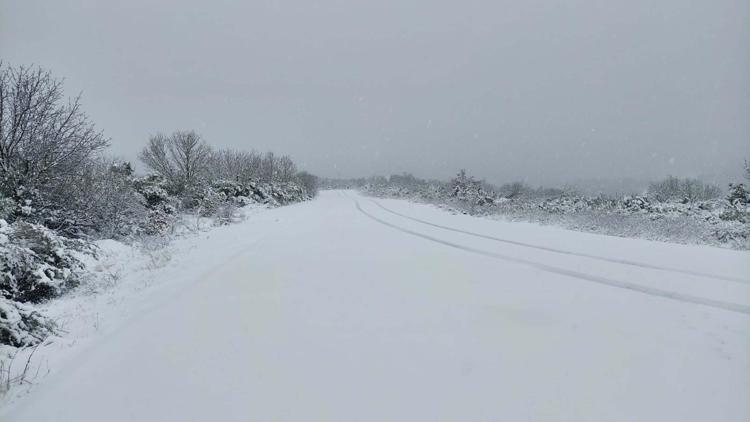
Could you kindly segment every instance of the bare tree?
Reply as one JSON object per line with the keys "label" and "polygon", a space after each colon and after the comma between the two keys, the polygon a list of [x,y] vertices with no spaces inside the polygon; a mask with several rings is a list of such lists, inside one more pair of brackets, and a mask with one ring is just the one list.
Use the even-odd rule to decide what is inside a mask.
{"label": "bare tree", "polygon": [[661,201],[679,200],[689,202],[704,200],[715,199],[721,195],[721,189],[714,185],[708,184],[696,179],[681,179],[673,176],[669,176],[665,179],[658,182],[651,183],[648,189],[648,194]]}
{"label": "bare tree", "polygon": [[211,173],[216,178],[242,183],[245,183],[251,180],[256,179],[260,176],[261,164],[261,155],[253,151],[250,152],[238,150],[227,149],[215,151],[213,155],[211,166]]}
{"label": "bare tree", "polygon": [[263,157],[261,163],[260,180],[264,182],[271,182],[276,180],[277,174],[277,160],[273,152],[267,152]]}
{"label": "bare tree", "polygon": [[171,155],[180,175],[182,176],[185,187],[194,186],[201,176],[205,175],[211,155],[210,147],[203,142],[200,136],[193,131],[180,131],[173,133],[171,138],[172,142]]}
{"label": "bare tree", "polygon": [[181,195],[200,184],[200,182],[209,177],[208,170],[212,155],[211,149],[195,131],[177,131],[168,137],[162,134],[158,134],[151,137],[147,146],[141,151],[139,158],[152,170],[158,173],[167,180],[174,194]]}
{"label": "bare tree", "polygon": [[58,176],[71,174],[80,166],[86,163],[98,152],[107,146],[108,142],[81,110],[80,97],[63,101],[62,80],[53,78],[49,72],[33,67],[9,67],[0,62],[0,183],[5,196],[16,196],[18,187],[35,188],[52,188]]}
{"label": "bare tree", "polygon": [[501,194],[506,198],[511,199],[519,197],[526,193],[527,193],[531,190],[527,185],[520,181],[517,181],[504,185],[500,187]]}
{"label": "bare tree", "polygon": [[159,133],[150,137],[146,147],[140,152],[139,157],[144,164],[153,171],[159,174],[172,183],[176,182],[177,176],[177,171],[176,167],[172,162],[170,152],[170,139],[163,134]]}
{"label": "bare tree", "polygon": [[276,167],[277,169],[276,176],[276,180],[280,182],[288,182],[292,181],[297,173],[297,169],[295,164],[289,156],[281,156],[277,161]]}

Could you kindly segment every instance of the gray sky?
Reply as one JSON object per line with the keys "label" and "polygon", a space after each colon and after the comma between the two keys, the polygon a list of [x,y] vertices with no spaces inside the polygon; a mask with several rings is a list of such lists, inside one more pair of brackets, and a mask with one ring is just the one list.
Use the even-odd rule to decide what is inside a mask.
{"label": "gray sky", "polygon": [[85,110],[112,140],[113,152],[132,160],[151,133],[194,127],[213,145],[268,150],[290,155],[303,167],[322,176],[363,176],[408,171],[424,177],[446,178],[462,167],[495,183],[521,178],[533,183],[558,184],[584,178],[653,178],[670,174],[721,178],[740,173],[742,158],[750,155],[750,0],[567,0],[563,1],[321,0],[288,1],[0,0],[0,58],[15,64],[38,64],[65,78],[67,93],[83,91]]}

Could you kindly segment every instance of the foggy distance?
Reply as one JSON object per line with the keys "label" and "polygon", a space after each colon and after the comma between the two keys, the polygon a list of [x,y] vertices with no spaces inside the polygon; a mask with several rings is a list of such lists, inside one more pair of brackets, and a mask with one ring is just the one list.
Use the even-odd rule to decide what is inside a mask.
{"label": "foggy distance", "polygon": [[214,145],[269,150],[291,155],[310,171],[323,177],[362,177],[411,172],[421,177],[446,179],[463,167],[495,184],[522,179],[530,183],[559,186],[585,179],[636,179],[642,182],[667,176],[696,177],[724,185],[741,174],[742,157],[750,150],[750,25],[750,3],[740,0],[690,2],[668,1],[479,1],[455,2],[419,0],[397,1],[214,1],[98,1],[74,0],[57,2],[5,0],[0,17],[0,51],[7,62],[42,66],[65,78],[68,93],[83,92],[87,111],[112,140],[113,152],[134,161],[142,141],[157,131],[194,128]]}

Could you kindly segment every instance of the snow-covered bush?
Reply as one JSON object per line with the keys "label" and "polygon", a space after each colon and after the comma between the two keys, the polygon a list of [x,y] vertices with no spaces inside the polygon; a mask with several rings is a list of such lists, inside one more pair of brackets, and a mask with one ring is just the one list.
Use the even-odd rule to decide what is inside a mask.
{"label": "snow-covered bush", "polygon": [[248,196],[238,196],[236,197],[230,198],[230,201],[235,207],[240,208],[247,206],[256,202]]}
{"label": "snow-covered bush", "polygon": [[602,196],[593,198],[580,196],[567,195],[563,195],[558,197],[543,200],[539,205],[539,209],[546,212],[563,215],[590,210],[611,211],[616,208],[616,200]]}
{"label": "snow-covered bush", "polygon": [[742,182],[737,184],[730,184],[730,188],[729,193],[727,197],[727,201],[733,206],[746,207],[750,204],[750,190],[748,190]]}
{"label": "snow-covered bush", "polygon": [[223,194],[226,198],[243,197],[248,197],[252,194],[250,187],[246,184],[241,183],[222,179],[214,182],[212,186],[214,190]]}
{"label": "snow-covered bush", "polygon": [[481,182],[468,175],[465,170],[461,170],[454,179],[449,182],[449,196],[456,199],[462,203],[468,205],[471,211],[475,211],[475,207],[480,207],[493,205],[495,201],[494,194],[485,190]]}
{"label": "snow-covered bush", "polygon": [[251,182],[247,184],[249,191],[248,197],[259,203],[267,204],[273,206],[278,206],[306,200],[311,197],[304,189],[301,185],[293,182],[276,183]]}
{"label": "snow-covered bush", "polygon": [[165,187],[167,182],[164,178],[158,175],[151,175],[141,178],[135,179],[133,184],[136,191],[141,196],[143,204],[147,210],[147,214],[145,220],[141,222],[140,228],[143,233],[149,235],[159,235],[167,232],[174,223],[177,212],[179,202],[177,198],[169,195]]}
{"label": "snow-covered bush", "polygon": [[17,210],[18,205],[16,201],[11,198],[4,197],[0,197],[0,219],[8,221],[8,220],[12,220]]}
{"label": "snow-covered bush", "polygon": [[310,197],[301,185],[294,182],[281,183],[271,184],[267,186],[267,192],[270,192],[270,196],[274,199],[275,204],[282,205],[303,201],[309,199]]}
{"label": "snow-covered bush", "polygon": [[216,215],[220,207],[228,201],[227,195],[220,191],[210,188],[205,188],[195,199],[197,206],[197,210],[202,217],[210,217]]}
{"label": "snow-covered bush", "polygon": [[645,213],[649,212],[652,208],[651,202],[649,201],[648,197],[636,195],[637,196],[628,196],[624,198],[621,205],[622,209],[627,212],[638,213]]}
{"label": "snow-covered bush", "polygon": [[[727,197],[727,201],[729,205],[719,216],[723,221],[736,222],[744,224],[750,224],[750,192],[745,188],[744,184],[740,183],[738,184],[731,184],[729,193]],[[748,231],[740,231],[730,235],[733,237],[741,236]],[[729,234],[725,234],[725,236],[729,236]]]}
{"label": "snow-covered bush", "polygon": [[722,243],[735,245],[739,248],[744,249],[750,249],[750,226],[747,224],[740,224],[738,225],[734,225],[720,226],[715,229],[713,233],[713,236]]}
{"label": "snow-covered bush", "polygon": [[32,307],[0,297],[0,345],[8,345],[16,347],[24,347],[33,346],[39,343],[51,335],[55,334],[55,325],[53,321],[41,314]]}
{"label": "snow-covered bush", "polygon": [[113,238],[117,239],[126,238],[138,233],[141,225],[148,214],[142,198],[134,188],[133,169],[129,163],[105,159],[97,159],[79,167],[76,171],[60,177],[64,182],[57,189],[51,190],[42,189],[39,199],[31,204],[34,209],[33,218],[25,218],[26,221],[32,221],[42,224],[70,237]]}
{"label": "snow-covered bush", "polygon": [[216,220],[216,224],[220,225],[224,225],[231,224],[235,222],[239,219],[237,213],[237,207],[233,201],[226,201],[220,204],[214,213],[214,216]]}
{"label": "snow-covered bush", "polygon": [[5,220],[0,220],[0,295],[7,299],[22,302],[41,302],[58,296],[77,285],[85,273],[84,265],[81,260],[81,254],[94,254],[93,248],[84,241],[66,238],[43,226],[19,221],[9,225]]}
{"label": "snow-covered bush", "polygon": [[150,175],[145,177],[139,178],[134,181],[134,186],[136,190],[144,199],[144,204],[150,209],[151,209],[170,203],[170,197],[165,187],[166,181],[161,176],[155,175]]}

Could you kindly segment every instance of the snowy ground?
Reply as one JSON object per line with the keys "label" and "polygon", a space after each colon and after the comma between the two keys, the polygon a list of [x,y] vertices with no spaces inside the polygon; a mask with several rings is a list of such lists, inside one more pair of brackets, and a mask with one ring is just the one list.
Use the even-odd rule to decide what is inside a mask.
{"label": "snowy ground", "polygon": [[[315,201],[259,212],[243,223],[212,231],[174,246],[174,257],[160,268],[125,274],[122,283],[98,294],[69,299],[83,307],[81,315],[70,314],[71,334],[37,351],[50,370],[25,397],[15,397],[0,410],[2,421],[408,420],[745,421],[750,419],[750,260],[747,252],[601,236],[521,223],[507,223],[446,213],[433,207],[392,200],[371,200],[353,192],[329,191]],[[88,332],[76,322],[88,318]]]}

